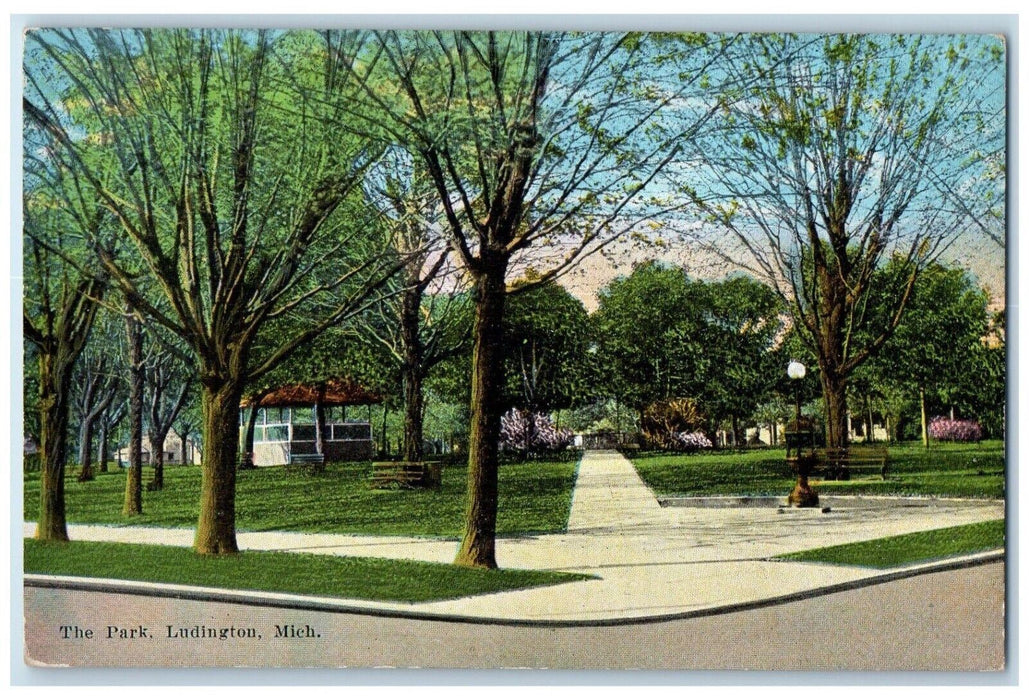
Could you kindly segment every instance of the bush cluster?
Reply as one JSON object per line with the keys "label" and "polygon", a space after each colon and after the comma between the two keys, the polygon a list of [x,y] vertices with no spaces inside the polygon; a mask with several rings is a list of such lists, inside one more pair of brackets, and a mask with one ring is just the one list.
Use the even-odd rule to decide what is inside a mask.
{"label": "bush cluster", "polygon": [[501,417],[501,448],[507,450],[516,450],[526,452],[543,452],[563,450],[572,444],[574,435],[571,430],[557,428],[549,416],[541,413],[532,413],[526,410],[512,409]]}
{"label": "bush cluster", "polygon": [[935,417],[929,424],[928,429],[930,438],[942,441],[963,442],[979,442],[982,437],[982,428],[976,420],[961,420],[944,417]]}
{"label": "bush cluster", "polygon": [[711,448],[712,444],[711,440],[702,432],[696,431],[694,432],[682,432],[671,435],[670,445],[675,449],[687,452],[695,452],[700,449]]}

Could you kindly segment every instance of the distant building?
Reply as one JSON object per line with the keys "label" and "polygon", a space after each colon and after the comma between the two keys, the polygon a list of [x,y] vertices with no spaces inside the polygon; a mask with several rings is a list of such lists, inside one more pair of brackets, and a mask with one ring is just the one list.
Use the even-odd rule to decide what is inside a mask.
{"label": "distant building", "polygon": [[[776,425],[774,435],[767,424],[763,424],[757,428],[748,429],[747,434],[748,445],[782,445],[785,426],[781,424]],[[865,434],[863,423],[848,415],[848,442],[857,443],[868,441],[870,437]],[[889,440],[889,436],[886,425],[881,422],[874,422],[872,428],[871,442],[885,442]],[[728,441],[721,444],[731,444],[731,437],[726,433],[723,439]]]}
{"label": "distant building", "polygon": [[[174,430],[170,430],[164,444],[164,464],[188,464],[199,465],[201,461],[200,451],[195,442],[188,439],[184,441]],[[142,463],[150,463],[152,446],[149,437],[144,434],[142,441]],[[116,451],[114,458],[120,463],[129,463],[129,446],[123,446]]]}

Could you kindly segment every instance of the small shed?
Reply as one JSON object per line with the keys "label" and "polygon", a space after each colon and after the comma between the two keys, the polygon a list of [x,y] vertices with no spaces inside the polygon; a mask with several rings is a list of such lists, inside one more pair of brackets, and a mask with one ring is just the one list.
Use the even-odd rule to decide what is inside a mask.
{"label": "small shed", "polygon": [[[373,452],[371,424],[366,420],[347,419],[346,410],[349,406],[379,404],[383,399],[350,379],[329,379],[318,383],[288,385],[254,396],[245,397],[241,403],[241,409],[256,407],[257,411],[254,435],[253,465],[268,466],[339,461],[355,461],[371,459]],[[247,410],[241,410],[240,419],[242,428],[246,430]]]}

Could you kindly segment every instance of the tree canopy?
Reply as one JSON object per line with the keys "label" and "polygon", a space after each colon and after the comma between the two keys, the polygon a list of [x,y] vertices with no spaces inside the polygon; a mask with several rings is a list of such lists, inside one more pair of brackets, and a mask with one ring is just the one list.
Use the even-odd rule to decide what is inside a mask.
{"label": "tree canopy", "polygon": [[690,398],[698,402],[702,411],[711,418],[732,420],[749,417],[759,403],[768,396],[781,374],[778,354],[774,352],[783,330],[782,305],[772,289],[750,277],[736,276],[713,282],[690,279],[681,269],[653,262],[637,266],[631,275],[614,280],[600,295],[600,305],[593,317],[598,350],[598,362],[605,390],[641,411],[655,401],[677,397]]}
{"label": "tree canopy", "polygon": [[[83,219],[98,210],[117,224],[91,233],[89,242],[107,274],[134,307],[184,340],[200,376],[203,397],[205,460],[196,549],[209,553],[236,552],[233,501],[240,396],[245,387],[326,329],[359,312],[397,266],[370,229],[362,225],[361,209],[347,206],[360,192],[361,177],[377,151],[367,139],[340,128],[339,115],[349,95],[345,85],[330,79],[318,44],[305,34],[224,30],[40,30],[29,34],[24,110],[31,123],[47,137],[47,158],[62,175],[64,204]],[[292,314],[309,320],[303,331],[286,336],[274,334],[276,320]]]}
{"label": "tree canopy", "polygon": [[[708,214],[709,226],[730,232],[730,243],[716,246],[720,254],[761,276],[789,304],[795,324],[818,361],[827,412],[827,438],[834,447],[846,441],[846,382],[857,367],[879,352],[899,323],[918,275],[976,221],[972,210],[997,203],[976,201],[965,185],[986,178],[998,183],[995,158],[980,147],[1003,134],[1003,41],[992,36],[902,35],[815,35],[755,34],[734,45],[737,54],[725,64],[727,75],[717,129],[702,135],[702,164],[687,191]],[[875,289],[876,272],[890,258],[905,274],[888,299]],[[879,332],[857,340],[872,318],[867,301],[874,291],[878,296]]]}

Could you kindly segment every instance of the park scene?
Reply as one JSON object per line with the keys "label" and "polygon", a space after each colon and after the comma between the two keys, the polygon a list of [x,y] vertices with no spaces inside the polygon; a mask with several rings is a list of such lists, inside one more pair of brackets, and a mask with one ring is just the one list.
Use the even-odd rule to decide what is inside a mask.
{"label": "park scene", "polygon": [[[923,651],[895,670],[1001,670],[1004,658],[1004,577],[1006,514],[1006,45],[995,35],[165,29],[33,29],[24,36],[22,101],[23,511],[27,654],[30,662],[146,666],[153,658],[77,656],[49,629],[58,590],[430,621],[560,627],[647,624],[749,610],[954,570],[999,571],[997,589],[966,596],[988,608],[984,655]],[[650,659],[584,660],[509,641],[514,657],[418,661],[421,665],[649,667]],[[405,665],[396,659],[290,656],[240,649],[216,658],[161,656],[170,665]],[[768,669],[798,668],[796,659],[768,658]],[[813,668],[849,668],[842,660],[814,658]],[[853,668],[890,666],[871,654]]]}

